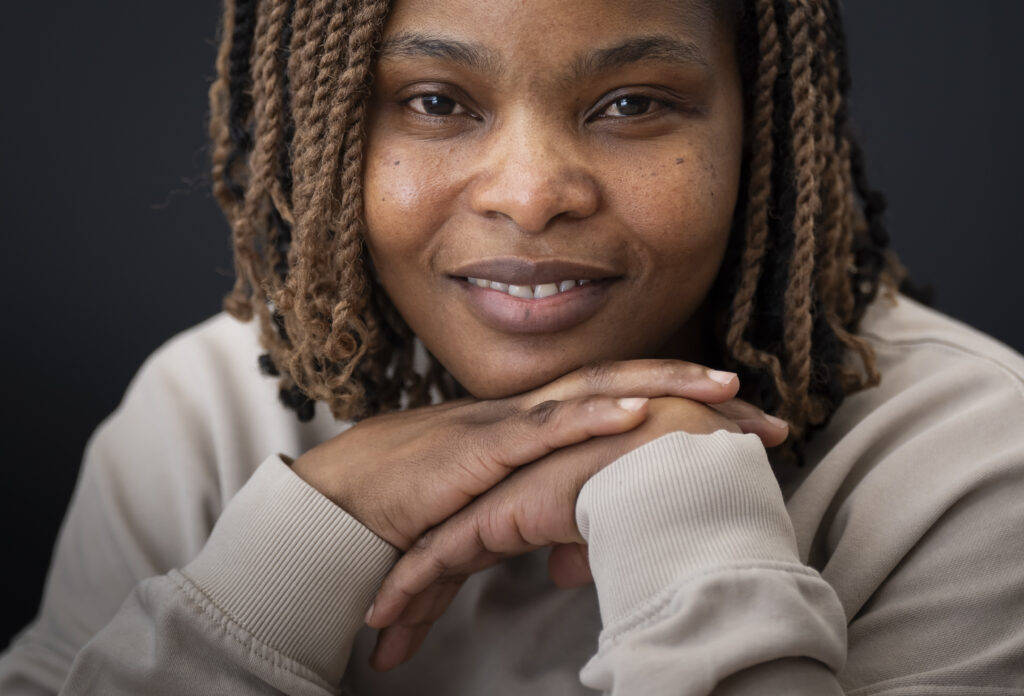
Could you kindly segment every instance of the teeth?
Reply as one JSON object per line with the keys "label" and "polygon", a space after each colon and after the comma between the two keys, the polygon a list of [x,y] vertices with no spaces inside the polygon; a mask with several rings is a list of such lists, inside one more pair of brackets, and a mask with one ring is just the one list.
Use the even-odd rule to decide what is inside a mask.
{"label": "teeth", "polygon": [[533,297],[539,299],[551,296],[560,293],[559,285],[551,283],[553,284],[545,284],[534,286],[533,291]]}
{"label": "teeth", "polygon": [[467,282],[478,287],[496,290],[522,299],[541,299],[571,290],[576,287],[585,285],[591,282],[590,280],[564,280],[558,283],[551,283],[529,286],[512,285],[478,278],[466,277]]}

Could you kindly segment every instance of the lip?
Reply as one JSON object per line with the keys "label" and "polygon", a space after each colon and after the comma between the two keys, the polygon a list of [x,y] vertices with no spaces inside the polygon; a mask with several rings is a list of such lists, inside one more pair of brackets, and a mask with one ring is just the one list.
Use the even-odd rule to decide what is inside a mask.
{"label": "lip", "polygon": [[497,290],[472,285],[463,278],[453,278],[459,287],[471,313],[486,326],[499,332],[511,334],[548,334],[568,330],[594,317],[606,303],[615,279],[601,279],[546,298],[538,299],[518,298]]}
{"label": "lip", "polygon": [[[502,283],[521,285],[535,285],[559,282],[565,280],[585,280],[596,281],[616,278],[622,274],[601,265],[554,259],[534,260],[516,257],[497,257],[475,261],[459,266],[448,274],[460,280],[469,277],[481,278]],[[535,299],[531,304],[539,302]]]}

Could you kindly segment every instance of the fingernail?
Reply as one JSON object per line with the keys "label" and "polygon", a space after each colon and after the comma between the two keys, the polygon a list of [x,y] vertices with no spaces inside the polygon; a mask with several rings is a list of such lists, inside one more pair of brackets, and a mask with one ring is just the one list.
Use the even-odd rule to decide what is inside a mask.
{"label": "fingernail", "polygon": [[641,398],[635,397],[633,398],[624,398],[618,399],[617,404],[620,408],[630,412],[635,412],[641,409],[648,400],[647,398]]}
{"label": "fingernail", "polygon": [[765,419],[771,424],[777,427],[782,428],[788,428],[789,426],[788,422],[782,419],[776,417],[769,414],[764,414]]}
{"label": "fingernail", "polygon": [[369,623],[372,617],[374,609],[374,604],[371,603],[370,607],[367,611],[364,619],[364,623]]}
{"label": "fingernail", "polygon": [[736,373],[714,370],[708,370],[707,373],[708,378],[724,386],[729,385],[736,377]]}

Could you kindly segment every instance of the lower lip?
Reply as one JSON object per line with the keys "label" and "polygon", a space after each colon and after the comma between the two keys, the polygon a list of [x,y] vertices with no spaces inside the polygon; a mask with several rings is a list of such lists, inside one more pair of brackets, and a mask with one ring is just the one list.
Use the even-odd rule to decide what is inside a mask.
{"label": "lower lip", "polygon": [[548,297],[539,299],[517,298],[503,292],[471,284],[463,278],[454,278],[467,299],[471,310],[485,325],[502,332],[528,334],[552,333],[567,330],[588,320],[598,312],[607,300],[609,287],[614,283],[614,279],[597,280]]}

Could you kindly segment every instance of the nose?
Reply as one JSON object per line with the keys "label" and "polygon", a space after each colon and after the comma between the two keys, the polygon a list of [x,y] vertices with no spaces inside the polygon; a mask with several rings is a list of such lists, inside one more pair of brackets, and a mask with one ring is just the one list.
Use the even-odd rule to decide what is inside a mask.
{"label": "nose", "polygon": [[475,212],[488,217],[504,217],[525,233],[541,233],[556,219],[581,219],[593,215],[599,207],[600,197],[598,184],[586,164],[586,160],[570,134],[560,131],[557,126],[526,118],[510,120],[490,134],[484,156],[471,192],[470,201]]}

